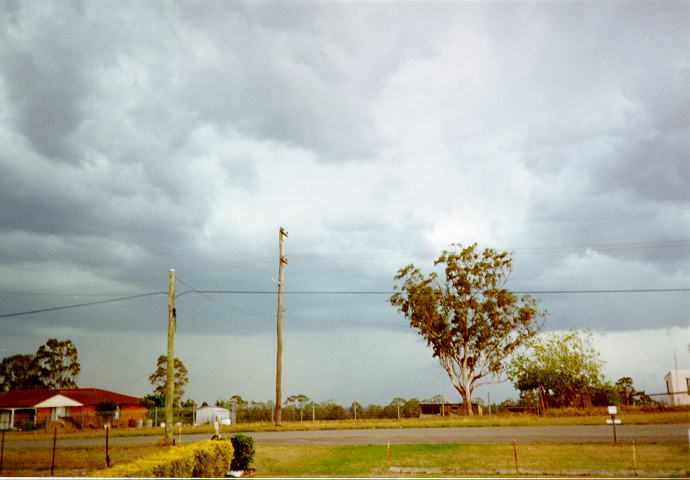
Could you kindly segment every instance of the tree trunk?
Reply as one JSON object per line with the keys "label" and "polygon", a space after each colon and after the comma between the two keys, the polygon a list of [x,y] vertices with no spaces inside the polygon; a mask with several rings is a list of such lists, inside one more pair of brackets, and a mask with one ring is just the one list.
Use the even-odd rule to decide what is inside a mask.
{"label": "tree trunk", "polygon": [[463,395],[463,400],[464,404],[465,412],[467,416],[473,416],[473,413],[471,401],[471,394],[465,393]]}
{"label": "tree trunk", "polygon": [[539,385],[537,390],[538,404],[538,411],[539,415],[542,415],[548,408],[547,404],[543,387]]}

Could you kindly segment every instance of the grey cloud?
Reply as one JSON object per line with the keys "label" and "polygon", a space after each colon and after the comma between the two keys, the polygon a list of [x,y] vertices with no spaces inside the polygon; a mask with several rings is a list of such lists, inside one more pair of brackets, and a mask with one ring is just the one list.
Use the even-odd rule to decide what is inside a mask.
{"label": "grey cloud", "polygon": [[[82,10],[78,3],[57,3],[49,6],[45,4],[34,12],[28,4],[20,4],[13,14],[6,17],[2,30],[3,45],[0,49],[0,60],[4,64],[0,72],[10,95],[9,113],[18,131],[28,139],[36,152],[50,158],[70,163],[77,163],[81,161],[79,149],[72,143],[73,136],[83,120],[92,88],[88,75],[93,63],[99,30],[82,22]],[[107,53],[100,50],[100,55]]]}
{"label": "grey cloud", "polygon": [[[679,2],[511,4],[423,3],[351,4],[292,2],[59,3],[2,2],[0,82],[8,106],[0,115],[0,264],[7,277],[0,280],[0,291],[64,285],[55,296],[3,296],[3,313],[75,302],[70,294],[97,295],[165,290],[167,268],[177,268],[179,279],[196,288],[272,290],[276,269],[276,226],[285,217],[301,219],[289,224],[287,288],[310,290],[390,290],[396,269],[410,262],[431,270],[433,258],[425,256],[446,219],[468,215],[478,220],[477,232],[489,231],[487,240],[527,248],[593,244],[593,250],[516,255],[515,286],[522,289],[674,286],[687,284],[688,247],[596,249],[596,245],[688,239],[687,98],[687,5]],[[543,306],[553,311],[546,328],[589,327],[614,330],[687,324],[687,296],[542,296]],[[286,330],[297,338],[318,328],[386,339],[392,331],[413,334],[383,296],[294,296],[286,297]],[[165,329],[165,297],[30,316],[2,323],[3,332],[41,332],[64,325],[75,331],[150,332],[156,339]],[[201,329],[235,334],[244,339],[272,335],[275,319],[275,296],[205,296],[189,294],[179,298],[181,336]],[[216,225],[224,212],[215,209],[243,211],[252,225]],[[274,197],[261,182],[275,179],[280,168],[286,188]],[[340,173],[350,189],[339,199]],[[297,158],[296,168],[281,170],[281,163]],[[320,192],[303,202],[301,190]],[[515,224],[491,223],[495,215]],[[290,217],[293,201],[302,210]]]}
{"label": "grey cloud", "polygon": [[[385,44],[356,38],[360,18],[349,9],[335,6],[272,3],[272,9],[237,2],[222,9],[213,4],[213,18],[199,12],[192,13],[192,21],[204,27],[205,48],[211,48],[221,61],[209,63],[198,57],[191,59],[190,72],[185,75],[180,95],[188,101],[186,106],[222,126],[229,125],[252,136],[284,142],[314,152],[320,161],[357,160],[371,159],[381,145],[373,118],[374,94],[384,86],[387,79],[412,52],[400,29],[395,29],[396,35],[384,36]],[[179,26],[183,32],[190,26],[183,23]],[[299,12],[309,10],[309,18]]]}

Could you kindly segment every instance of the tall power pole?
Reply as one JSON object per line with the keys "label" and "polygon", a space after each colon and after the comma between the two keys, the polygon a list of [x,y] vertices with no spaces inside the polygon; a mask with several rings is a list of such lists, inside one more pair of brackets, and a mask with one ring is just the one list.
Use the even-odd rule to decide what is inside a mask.
{"label": "tall power pole", "polygon": [[175,292],[175,269],[170,269],[169,274],[168,299],[168,326],[167,349],[166,395],[165,396],[165,442],[173,442],[173,411],[174,389],[174,335],[176,327]]}
{"label": "tall power pole", "polygon": [[282,404],[281,391],[282,361],[282,328],[283,306],[283,300],[282,296],[283,290],[283,279],[284,265],[288,264],[284,254],[284,239],[288,234],[281,225],[279,232],[279,269],[277,286],[278,290],[277,311],[277,344],[276,367],[276,390],[275,413],[274,418],[276,427],[281,425],[281,408]]}

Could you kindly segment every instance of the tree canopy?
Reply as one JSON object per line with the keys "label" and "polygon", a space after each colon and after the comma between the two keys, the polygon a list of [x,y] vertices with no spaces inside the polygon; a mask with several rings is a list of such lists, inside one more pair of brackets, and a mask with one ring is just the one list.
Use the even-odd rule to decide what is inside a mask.
{"label": "tree canopy", "polygon": [[394,277],[400,284],[395,286],[395,292],[389,299],[391,304],[408,319],[411,327],[425,339],[462,398],[468,415],[472,414],[471,399],[476,387],[492,381],[502,372],[504,360],[520,346],[535,335],[541,327],[540,319],[547,313],[538,311],[536,300],[529,295],[517,296],[504,287],[512,268],[512,260],[507,253],[487,248],[479,252],[476,244],[465,247],[455,244],[455,250],[442,252],[433,265],[445,267],[442,279],[436,271],[426,276],[413,263],[401,268]]}
{"label": "tree canopy", "polygon": [[76,379],[80,372],[77,349],[71,340],[65,340],[49,339],[45,344],[40,346],[35,354],[18,354],[4,358],[0,364],[0,391],[7,391],[23,389],[44,389],[77,388]]}
{"label": "tree canopy", "polygon": [[44,383],[46,387],[50,389],[65,388],[77,388],[76,379],[80,372],[80,365],[78,361],[78,353],[76,347],[71,340],[60,341],[56,339],[49,339],[45,345],[40,346],[34,358],[34,367],[37,371],[37,375]]}
{"label": "tree canopy", "polygon": [[597,350],[593,347],[591,333],[585,331],[581,333],[575,330],[561,333],[555,333],[533,338],[526,346],[526,350],[515,357],[510,364],[507,374],[519,391],[538,390],[544,397],[543,401],[549,406],[570,406],[578,395],[591,392],[604,382],[601,371],[602,363]]}
{"label": "tree canopy", "polygon": [[0,363],[0,391],[8,391],[24,389],[44,388],[43,384],[34,371],[33,366],[34,355],[30,354],[17,354],[3,359]]}
{"label": "tree canopy", "polygon": [[[167,363],[167,355],[160,355],[157,361],[157,367],[153,374],[150,375],[149,380],[154,387],[154,394],[165,401],[166,395]],[[174,390],[173,406],[179,407],[181,399],[184,394],[184,387],[188,382],[188,372],[182,361],[177,356],[174,360],[173,378]]]}
{"label": "tree canopy", "polygon": [[287,398],[285,402],[285,406],[291,406],[299,410],[300,416],[300,421],[304,420],[303,419],[303,413],[304,409],[310,401],[309,397],[304,394],[295,394],[297,395],[292,395]]}

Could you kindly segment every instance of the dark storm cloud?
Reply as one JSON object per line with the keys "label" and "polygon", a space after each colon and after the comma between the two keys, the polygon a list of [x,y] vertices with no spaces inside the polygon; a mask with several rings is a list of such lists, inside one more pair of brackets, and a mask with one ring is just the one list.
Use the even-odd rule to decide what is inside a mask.
{"label": "dark storm cloud", "polygon": [[99,39],[105,32],[81,23],[83,10],[78,3],[58,2],[52,5],[61,9],[46,8],[48,4],[37,7],[37,17],[33,16],[27,5],[17,2],[9,15],[5,16],[1,31],[0,61],[4,65],[0,72],[8,91],[8,114],[17,131],[27,139],[36,152],[49,158],[70,163],[82,162],[81,153],[73,144],[73,135],[85,116],[93,86],[88,76],[97,55],[103,59],[105,52],[98,49]]}

